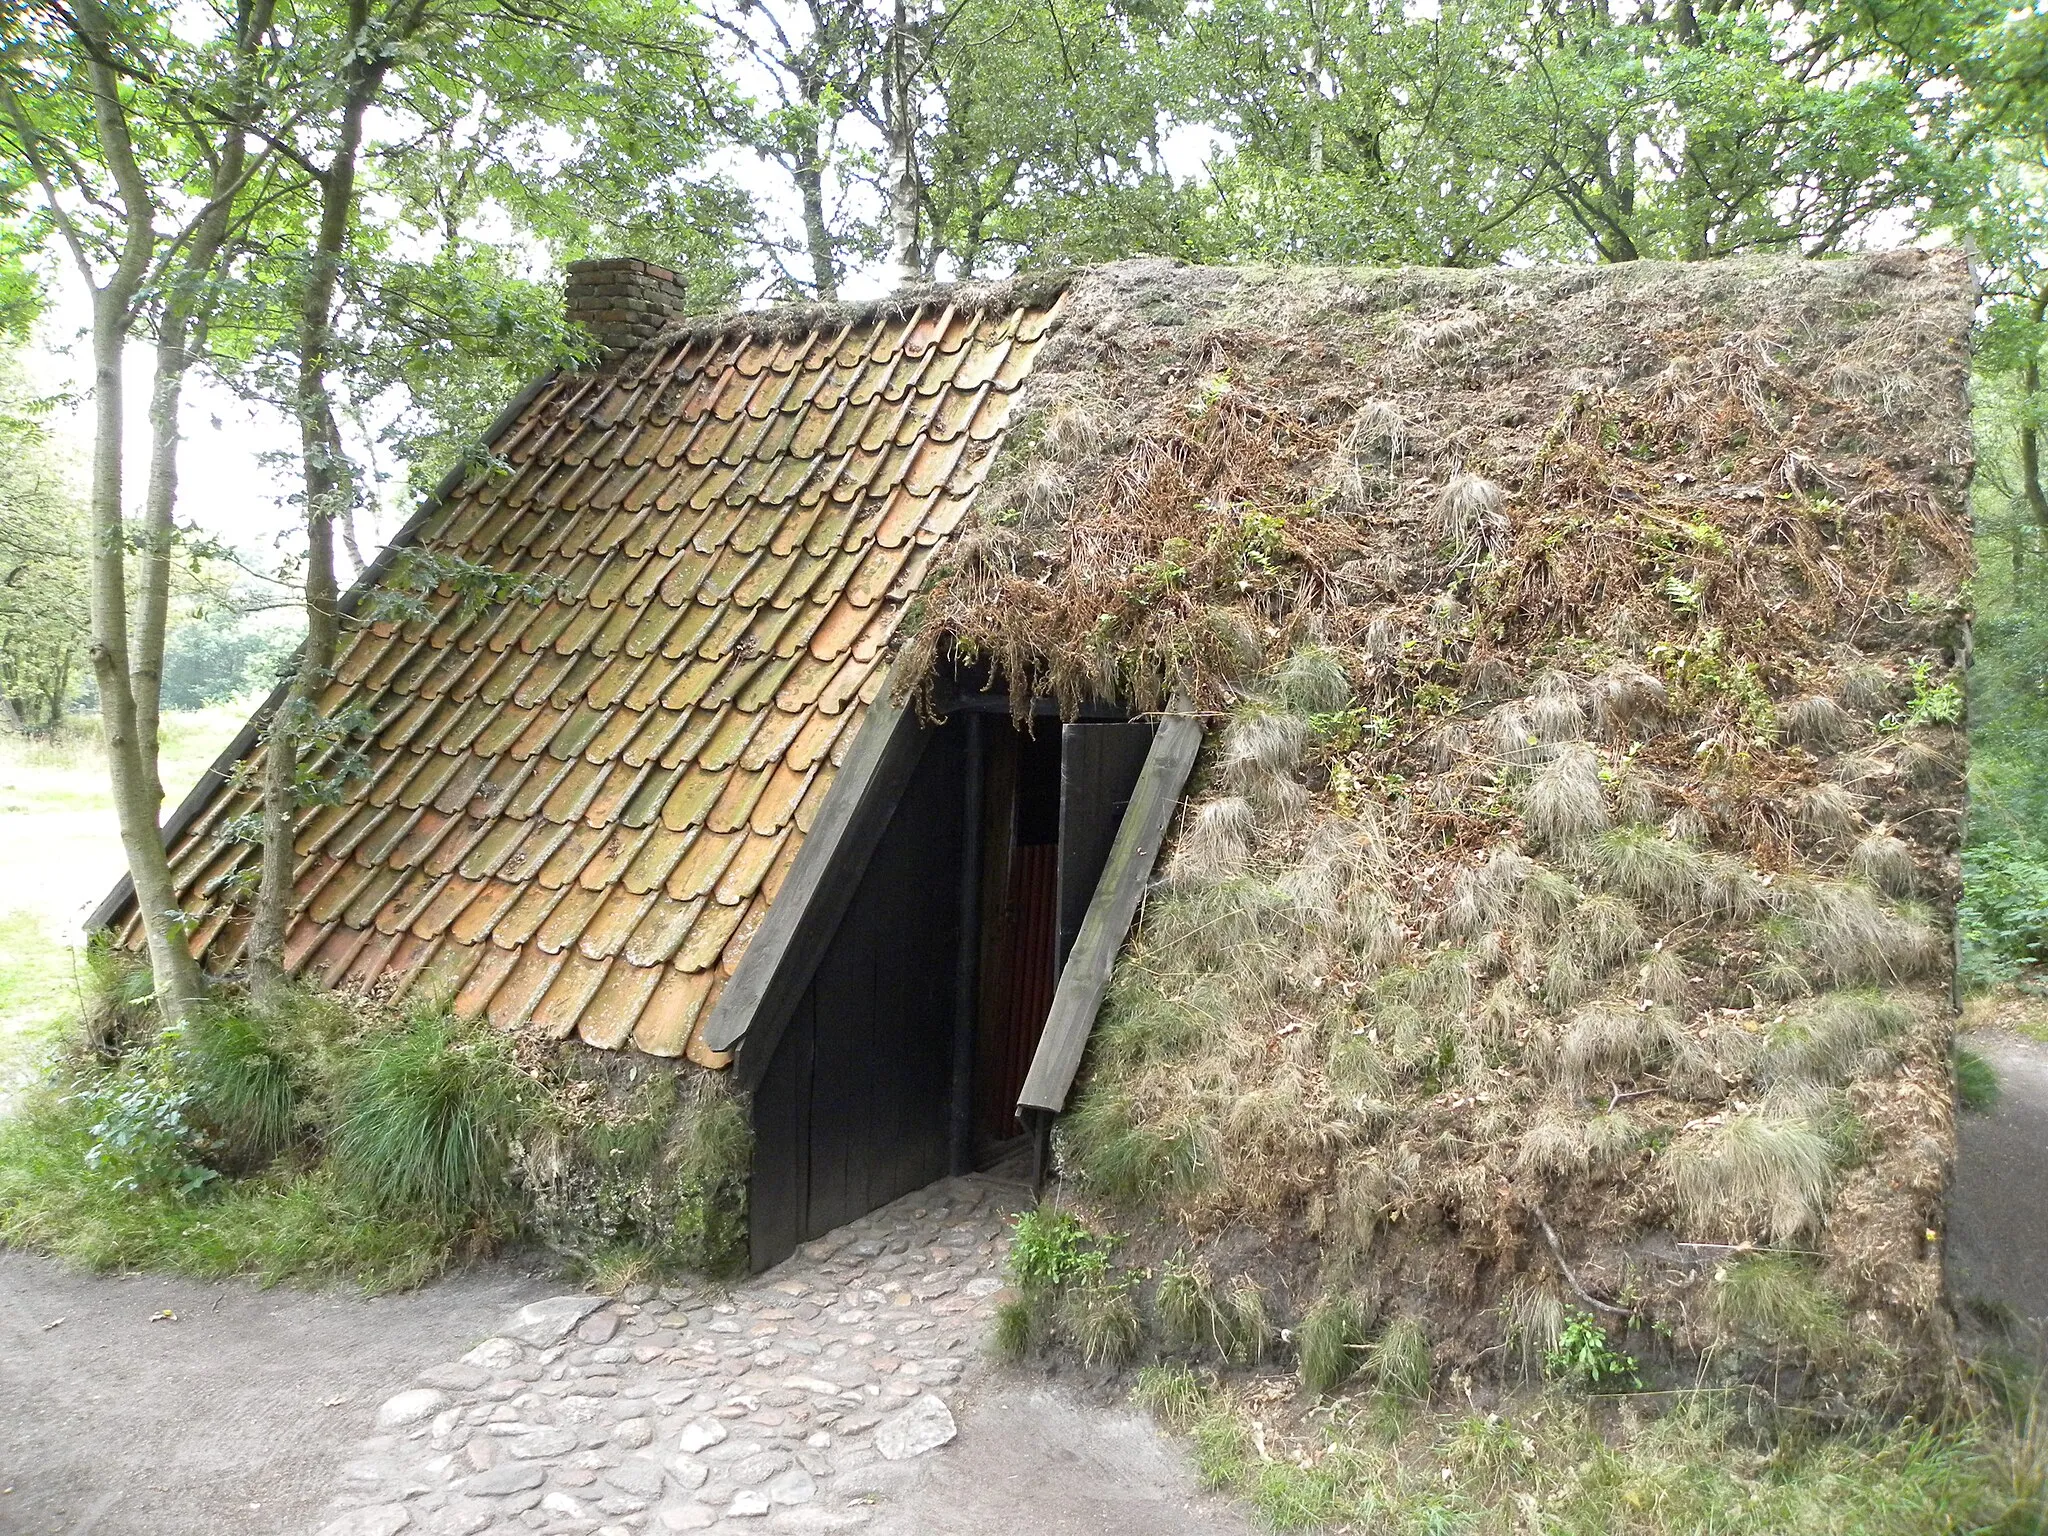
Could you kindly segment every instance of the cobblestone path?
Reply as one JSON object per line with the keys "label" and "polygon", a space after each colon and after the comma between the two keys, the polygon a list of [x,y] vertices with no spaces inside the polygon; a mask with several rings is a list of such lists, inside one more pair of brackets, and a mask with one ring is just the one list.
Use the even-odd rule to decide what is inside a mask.
{"label": "cobblestone path", "polygon": [[1004,1220],[1022,1198],[1014,1187],[961,1178],[921,1191],[801,1249],[791,1260],[729,1292],[713,1287],[632,1288],[616,1299],[568,1295],[528,1305],[459,1360],[432,1368],[376,1410],[375,1431],[357,1446],[320,1536],[473,1536],[477,1533],[805,1532],[898,1530],[890,1506],[925,1475],[928,1453],[954,1437],[953,1408],[985,1368],[985,1341],[1008,1238]]}

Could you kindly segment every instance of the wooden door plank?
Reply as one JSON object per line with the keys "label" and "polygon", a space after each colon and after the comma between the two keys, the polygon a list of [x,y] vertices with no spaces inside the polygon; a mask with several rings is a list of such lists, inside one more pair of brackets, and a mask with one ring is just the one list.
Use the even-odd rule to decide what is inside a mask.
{"label": "wooden door plank", "polygon": [[1120,948],[1130,926],[1202,740],[1202,727],[1185,700],[1176,698],[1159,727],[1058,987],[1018,1107],[1056,1113],[1064,1108]]}

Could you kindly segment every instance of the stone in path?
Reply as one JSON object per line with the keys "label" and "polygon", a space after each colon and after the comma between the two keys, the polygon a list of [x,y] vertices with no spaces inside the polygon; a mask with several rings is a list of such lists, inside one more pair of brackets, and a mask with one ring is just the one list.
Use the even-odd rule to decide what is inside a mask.
{"label": "stone in path", "polygon": [[875,1436],[875,1449],[885,1460],[902,1461],[938,1448],[954,1439],[957,1431],[953,1416],[942,1399],[930,1394],[924,1394],[915,1399],[910,1406],[879,1424]]}

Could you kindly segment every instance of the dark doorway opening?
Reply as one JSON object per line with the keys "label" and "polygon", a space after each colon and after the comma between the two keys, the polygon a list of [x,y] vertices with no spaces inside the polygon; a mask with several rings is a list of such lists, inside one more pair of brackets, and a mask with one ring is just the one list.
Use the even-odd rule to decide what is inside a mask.
{"label": "dark doorway opening", "polygon": [[754,1099],[756,1146],[751,1193],[751,1249],[757,1270],[777,1261],[802,1243],[945,1175],[994,1166],[1022,1148],[1025,1136],[1014,1110],[1055,993],[1060,970],[1088,907],[1150,743],[1152,728],[1105,709],[1072,725],[1041,716],[1027,732],[1014,727],[1000,693],[966,693],[952,701],[943,724],[924,728],[916,767],[759,1080]]}

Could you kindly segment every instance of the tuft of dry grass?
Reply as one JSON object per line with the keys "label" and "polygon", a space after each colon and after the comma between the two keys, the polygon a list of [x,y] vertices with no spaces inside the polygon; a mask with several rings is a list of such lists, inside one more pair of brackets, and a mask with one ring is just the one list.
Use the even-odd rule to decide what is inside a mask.
{"label": "tuft of dry grass", "polygon": [[1536,693],[1527,706],[1528,721],[1533,732],[1543,744],[1552,745],[1580,741],[1585,734],[1586,712],[1576,689],[1561,673],[1545,672],[1537,681]]}
{"label": "tuft of dry grass", "polygon": [[1904,841],[1879,828],[1872,831],[1859,840],[1851,856],[1851,868],[1860,877],[1887,894],[1896,897],[1910,897],[1915,890],[1918,874],[1912,851]]}
{"label": "tuft of dry grass", "polygon": [[1767,1082],[1793,1082],[1821,1089],[1845,1081],[1857,1068],[1859,1057],[1872,1046],[1901,1032],[1911,1021],[1911,1010],[1874,992],[1831,994],[1785,1019],[1774,1028],[1756,1067]]}
{"label": "tuft of dry grass", "polygon": [[1911,979],[1941,966],[1946,946],[1937,929],[1912,909],[1890,907],[1875,889],[1856,880],[1813,882],[1799,897],[1795,913],[1804,944],[1822,976],[1834,986],[1852,986]]}
{"label": "tuft of dry grass", "polygon": [[1611,668],[1594,682],[1591,692],[1596,730],[1605,738],[1619,740],[1650,731],[1662,720],[1668,704],[1667,690],[1662,682],[1653,675],[1631,664],[1621,663]]}
{"label": "tuft of dry grass", "polygon": [[1342,658],[1336,651],[1324,646],[1305,646],[1293,652],[1270,679],[1271,692],[1284,708],[1297,715],[1333,713],[1349,706],[1353,698],[1353,688]]}
{"label": "tuft of dry grass", "polygon": [[1270,1319],[1265,1292],[1251,1276],[1241,1274],[1229,1282],[1220,1298],[1219,1311],[1222,1326],[1223,1352],[1232,1363],[1242,1366],[1255,1366],[1263,1361],[1273,1341],[1275,1331]]}
{"label": "tuft of dry grass", "polygon": [[1817,839],[1825,841],[1845,841],[1854,836],[1862,824],[1862,798],[1838,783],[1824,781],[1805,790],[1794,801],[1794,816],[1800,828]]}
{"label": "tuft of dry grass", "polygon": [[1879,719],[1893,710],[1897,684],[1892,675],[1876,663],[1862,663],[1850,667],[1842,674],[1839,684],[1840,695],[1850,709],[1871,719]]}
{"label": "tuft of dry grass", "polygon": [[1251,802],[1241,795],[1225,795],[1204,803],[1185,823],[1167,867],[1168,883],[1178,886],[1219,884],[1242,875],[1247,868],[1257,822]]}
{"label": "tuft of dry grass", "polygon": [[1853,719],[1833,697],[1823,694],[1800,697],[1784,707],[1780,716],[1781,731],[1787,740],[1820,752],[1833,752],[1847,741],[1853,729]]}
{"label": "tuft of dry grass", "polygon": [[1487,715],[1481,726],[1481,742],[1505,772],[1519,773],[1533,767],[1541,756],[1541,743],[1522,704],[1517,701],[1499,705]]}
{"label": "tuft of dry grass", "polygon": [[1570,1178],[1584,1173],[1590,1165],[1590,1156],[1583,1128],[1575,1116],[1560,1106],[1552,1105],[1538,1111],[1523,1134],[1516,1155],[1516,1166],[1521,1172],[1542,1177]]}
{"label": "tuft of dry grass", "polygon": [[1088,402],[1075,401],[1067,404],[1052,413],[1047,420],[1042,441],[1046,453],[1055,460],[1070,463],[1090,458],[1100,452],[1104,441],[1104,425],[1100,411]]}
{"label": "tuft of dry grass", "polygon": [[1603,975],[1638,952],[1647,936],[1634,905],[1619,896],[1603,893],[1585,897],[1575,906],[1565,930],[1567,941],[1595,975]]}
{"label": "tuft of dry grass", "polygon": [[1896,759],[1899,775],[1910,786],[1917,789],[1933,789],[1948,783],[1958,776],[1959,770],[1954,758],[1943,744],[1915,735],[1909,735],[1900,744]]}
{"label": "tuft of dry grass", "polygon": [[1714,917],[1735,921],[1747,920],[1765,908],[1768,889],[1747,862],[1734,855],[1708,852],[1702,858],[1699,880],[1699,904],[1702,912]]}
{"label": "tuft of dry grass", "polygon": [[1690,916],[1698,907],[1706,860],[1699,849],[1649,827],[1638,824],[1615,827],[1594,837],[1586,858],[1599,884],[1606,890],[1620,893],[1674,920]]}
{"label": "tuft of dry grass", "polygon": [[1261,819],[1283,828],[1296,820],[1308,804],[1308,793],[1298,776],[1310,734],[1306,721],[1293,713],[1252,704],[1235,713],[1226,728],[1220,750],[1220,762],[1224,783],[1248,801]]}
{"label": "tuft of dry grass", "polygon": [[1516,920],[1529,937],[1540,940],[1555,933],[1578,905],[1582,895],[1577,885],[1562,872],[1542,865],[1533,865],[1520,882],[1516,907]]}
{"label": "tuft of dry grass", "polygon": [[1480,1004],[1475,1017],[1475,1024],[1483,1040],[1499,1043],[1512,1039],[1525,1022],[1529,1011],[1525,987],[1510,977],[1504,977],[1493,984]]}
{"label": "tuft of dry grass", "polygon": [[1567,1320],[1567,1310],[1561,1297],[1547,1285],[1524,1277],[1512,1287],[1499,1305],[1504,1345],[1518,1356],[1525,1372],[1533,1373],[1541,1369],[1547,1355],[1558,1346]]}
{"label": "tuft of dry grass", "polygon": [[1569,745],[1559,749],[1537,773],[1523,799],[1524,824],[1534,846],[1556,850],[1569,849],[1608,827],[1610,821],[1603,799],[1598,756],[1589,746]]}
{"label": "tuft of dry grass", "polygon": [[1497,483],[1478,475],[1461,472],[1450,480],[1434,504],[1425,531],[1443,548],[1456,566],[1499,553],[1506,546],[1510,529],[1503,508],[1505,493]]}
{"label": "tuft of dry grass", "polygon": [[1656,1003],[1672,1007],[1680,1006],[1686,1001],[1691,977],[1684,959],[1675,949],[1660,945],[1653,948],[1644,960],[1639,973],[1639,989],[1642,997]]}
{"label": "tuft of dry grass", "polygon": [[1670,1057],[1677,1025],[1665,1009],[1654,1007],[1646,1010],[1618,1002],[1588,1005],[1576,1011],[1563,1027],[1557,1071],[1562,1084],[1575,1098],[1584,1098],[1592,1090],[1635,1080]]}
{"label": "tuft of dry grass", "polygon": [[1692,1239],[1707,1240],[1789,1242],[1820,1227],[1835,1178],[1833,1145],[1810,1115],[1759,1110],[1733,1112],[1716,1125],[1676,1141],[1665,1159],[1681,1230]]}

